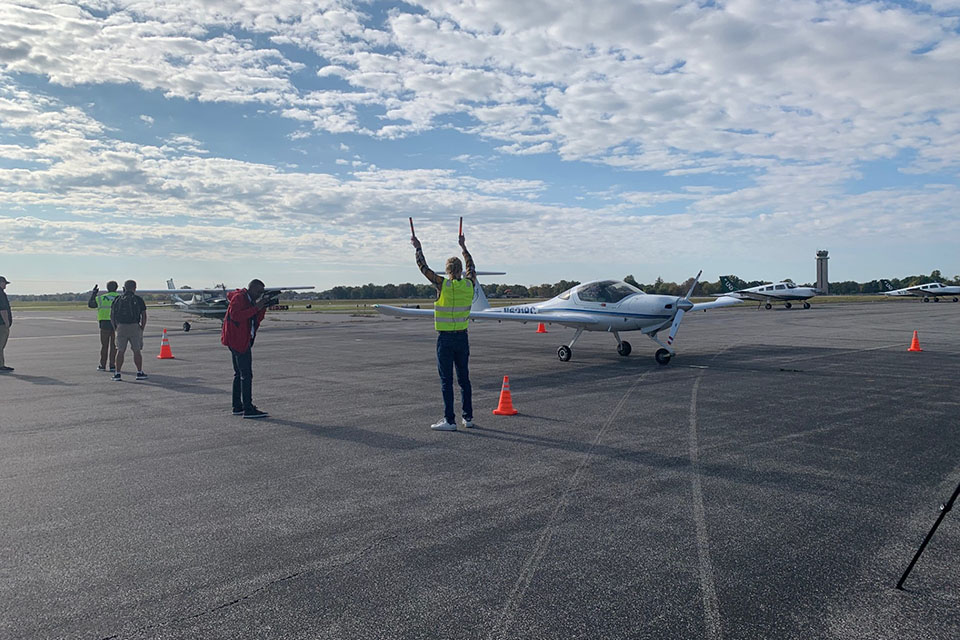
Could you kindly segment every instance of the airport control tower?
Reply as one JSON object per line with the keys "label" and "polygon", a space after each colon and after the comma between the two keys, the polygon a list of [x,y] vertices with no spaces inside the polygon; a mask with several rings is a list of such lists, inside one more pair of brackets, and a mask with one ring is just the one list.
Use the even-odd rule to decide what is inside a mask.
{"label": "airport control tower", "polygon": [[816,288],[823,294],[829,294],[828,268],[828,250],[818,250],[816,254],[817,274]]}

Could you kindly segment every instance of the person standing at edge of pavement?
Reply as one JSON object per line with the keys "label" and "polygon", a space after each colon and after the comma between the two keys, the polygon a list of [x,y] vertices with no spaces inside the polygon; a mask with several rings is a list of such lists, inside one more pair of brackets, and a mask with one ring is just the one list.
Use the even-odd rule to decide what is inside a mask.
{"label": "person standing at edge of pavement", "polygon": [[259,326],[265,316],[267,306],[270,302],[269,297],[264,295],[265,285],[260,279],[252,279],[246,289],[238,289],[227,294],[229,303],[222,327],[221,343],[230,349],[234,371],[233,390],[233,414],[253,419],[267,417],[268,413],[258,409],[252,402],[252,349]]}
{"label": "person standing at edge of pavement", "polygon": [[446,278],[435,273],[427,266],[419,240],[412,234],[411,243],[415,247],[417,264],[423,274],[437,289],[437,300],[434,308],[435,328],[438,332],[437,347],[437,360],[444,406],[444,418],[430,427],[435,430],[454,432],[457,428],[454,409],[453,386],[454,368],[461,391],[463,427],[473,428],[472,390],[468,372],[469,346],[467,331],[476,283],[476,273],[474,263],[465,245],[465,236],[459,235],[459,241],[466,266],[466,276],[463,278],[463,265],[458,257],[450,257],[446,263]]}
{"label": "person standing at edge of pavement", "polygon": [[6,286],[10,282],[4,277],[0,275],[0,373],[14,372],[14,368],[5,365],[4,355],[4,351],[12,324],[12,312],[9,301],[5,293]]}
{"label": "person standing at edge of pavement", "polygon": [[108,355],[109,355],[109,372],[116,373],[116,356],[117,352],[114,327],[110,318],[113,301],[121,295],[117,292],[118,286],[117,281],[108,281],[107,286],[107,292],[101,294],[97,284],[93,289],[88,304],[89,308],[97,309],[97,316],[100,332],[100,341],[101,345],[100,360],[96,371],[106,371]]}
{"label": "person standing at edge of pavement", "polygon": [[145,301],[136,294],[137,283],[132,280],[126,280],[123,286],[123,293],[113,301],[111,308],[111,320],[116,332],[117,351],[116,358],[116,371],[112,379],[116,381],[121,381],[121,370],[128,342],[133,353],[134,362],[137,368],[136,380],[145,380],[147,376],[142,369],[143,332],[147,322],[147,313]]}

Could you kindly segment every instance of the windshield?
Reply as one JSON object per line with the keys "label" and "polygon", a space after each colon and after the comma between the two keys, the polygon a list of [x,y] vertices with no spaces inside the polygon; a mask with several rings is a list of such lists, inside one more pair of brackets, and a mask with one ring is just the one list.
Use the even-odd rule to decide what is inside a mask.
{"label": "windshield", "polygon": [[589,283],[580,286],[577,290],[577,294],[580,300],[586,302],[615,303],[633,294],[642,293],[638,288],[621,281],[609,280]]}

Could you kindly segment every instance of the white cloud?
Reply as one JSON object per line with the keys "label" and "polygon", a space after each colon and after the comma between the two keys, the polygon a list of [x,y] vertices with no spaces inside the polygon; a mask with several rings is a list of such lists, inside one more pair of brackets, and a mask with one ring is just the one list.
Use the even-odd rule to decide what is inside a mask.
{"label": "white cloud", "polygon": [[[491,234],[485,242],[494,257],[511,256],[505,237],[564,245],[571,233],[585,239],[584,254],[633,250],[622,225],[657,231],[650,255],[677,246],[703,249],[759,232],[786,238],[877,237],[883,233],[957,231],[955,176],[960,169],[960,42],[955,0],[905,6],[880,2],[730,0],[724,3],[548,0],[467,2],[420,0],[414,13],[399,5],[382,24],[372,21],[368,5],[347,0],[234,0],[213,3],[164,0],[96,0],[79,4],[36,2],[0,5],[0,124],[18,135],[0,139],[0,201],[9,208],[60,207],[75,218],[61,227],[36,217],[2,218],[12,235],[1,242],[6,251],[32,250],[14,241],[36,231],[38,240],[64,232],[79,241],[99,237],[93,220],[121,225],[132,216],[151,229],[176,235],[175,218],[229,229],[238,244],[249,234],[269,229],[278,246],[294,240],[334,260],[384,240],[357,230],[412,214],[433,222],[462,213],[482,218],[510,235]],[[422,160],[422,169],[379,169],[368,161],[384,162],[364,147],[364,159],[334,160],[354,172],[343,177],[217,156],[202,139],[178,134],[154,146],[129,142],[78,108],[22,88],[18,78],[40,75],[55,85],[131,84],[176,100],[252,105],[296,128],[288,139],[347,133],[368,136],[376,143],[448,128],[487,141],[503,163],[536,162],[546,154],[608,167],[615,176],[654,171],[666,184],[735,175],[738,186],[712,189],[622,188],[598,209],[543,202],[551,185],[504,176],[481,179]],[[868,163],[894,158],[902,171],[953,183],[859,193],[846,191]],[[490,167],[491,162],[472,149],[455,157],[465,171]],[[322,60],[305,67],[306,51]]]}

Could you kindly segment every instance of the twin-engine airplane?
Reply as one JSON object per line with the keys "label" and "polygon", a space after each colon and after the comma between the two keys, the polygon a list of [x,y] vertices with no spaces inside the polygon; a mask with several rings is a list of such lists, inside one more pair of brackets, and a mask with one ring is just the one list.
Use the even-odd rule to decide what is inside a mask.
{"label": "twin-engine airplane", "polygon": [[[174,305],[181,311],[188,314],[222,320],[226,313],[229,302],[226,296],[229,290],[222,284],[214,288],[204,289],[176,289],[173,279],[168,279],[166,289],[149,290],[145,289],[138,289],[137,294],[169,294]],[[314,286],[294,286],[290,287],[266,287],[264,295],[276,299],[282,291],[314,289]],[[185,321],[182,326],[186,333],[192,328],[190,322]],[[188,300],[180,296],[192,293],[192,297]]]}
{"label": "twin-engine airplane", "polygon": [[889,290],[883,292],[883,295],[894,297],[912,296],[913,297],[922,297],[922,302],[929,302],[931,298],[936,302],[940,302],[940,297],[952,297],[952,301],[956,302],[960,301],[960,286],[952,285],[947,285],[937,282],[919,285],[898,289],[892,289],[891,282],[882,279],[881,284]]}
{"label": "twin-engine airplane", "polygon": [[[553,323],[577,329],[570,343],[559,346],[557,353],[560,360],[565,362],[571,359],[573,346],[584,331],[602,331],[612,333],[617,342],[617,352],[622,356],[628,356],[632,349],[630,343],[621,339],[620,332],[639,331],[661,346],[655,353],[656,362],[665,366],[675,354],[673,343],[684,314],[689,311],[731,306],[740,302],[737,298],[723,297],[707,303],[693,303],[690,298],[701,276],[699,272],[686,296],[649,295],[628,283],[617,280],[598,280],[579,285],[545,302],[527,305],[492,308],[479,285],[474,287],[474,298],[469,316],[471,320],[486,320]],[[383,305],[374,305],[380,313],[390,316],[432,318],[435,313],[429,309],[414,309]],[[658,333],[668,329],[666,344],[658,338]]]}
{"label": "twin-engine airplane", "polygon": [[819,294],[819,290],[812,287],[799,287],[791,281],[787,280],[738,290],[729,276],[720,276],[721,283],[728,293],[718,295],[746,299],[755,300],[762,304],[766,310],[772,309],[772,302],[783,302],[785,308],[790,309],[793,302],[803,301],[803,309],[808,309],[812,306],[807,300]]}

